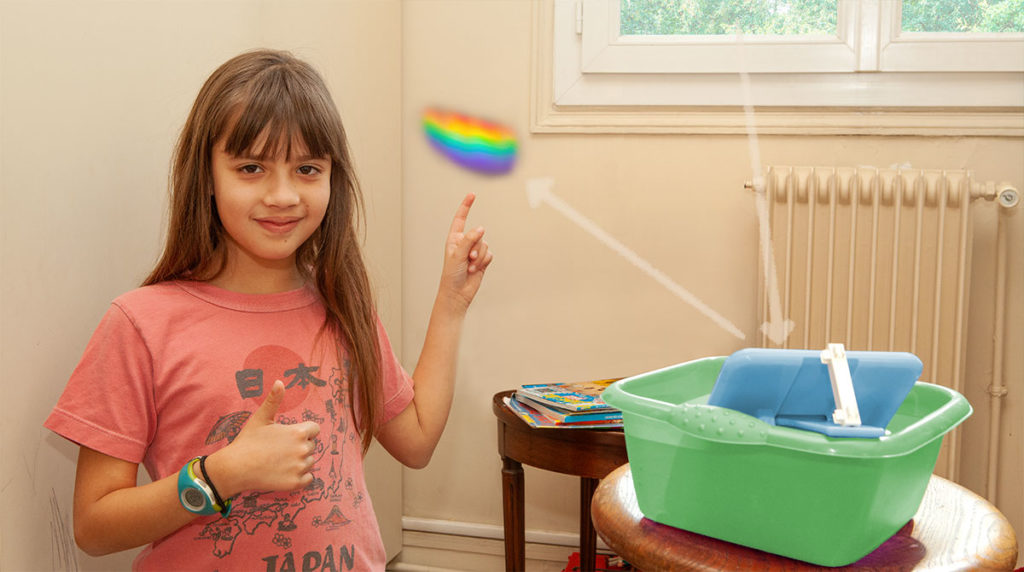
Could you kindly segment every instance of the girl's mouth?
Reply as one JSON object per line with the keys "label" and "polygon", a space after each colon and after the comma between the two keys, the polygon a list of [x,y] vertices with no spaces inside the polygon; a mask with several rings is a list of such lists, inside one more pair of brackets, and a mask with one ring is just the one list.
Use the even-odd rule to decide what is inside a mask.
{"label": "girl's mouth", "polygon": [[297,218],[266,218],[262,219],[256,219],[256,221],[261,227],[270,232],[276,234],[284,234],[289,232],[295,228],[299,223],[301,219]]}

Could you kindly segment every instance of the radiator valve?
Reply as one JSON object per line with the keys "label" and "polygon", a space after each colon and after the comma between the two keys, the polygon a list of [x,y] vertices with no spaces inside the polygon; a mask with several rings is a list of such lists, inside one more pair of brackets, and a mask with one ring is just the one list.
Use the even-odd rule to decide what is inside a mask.
{"label": "radiator valve", "polygon": [[1020,196],[1018,191],[1009,183],[1002,183],[998,186],[997,193],[997,197],[1000,204],[1007,208],[1014,208],[1020,201]]}

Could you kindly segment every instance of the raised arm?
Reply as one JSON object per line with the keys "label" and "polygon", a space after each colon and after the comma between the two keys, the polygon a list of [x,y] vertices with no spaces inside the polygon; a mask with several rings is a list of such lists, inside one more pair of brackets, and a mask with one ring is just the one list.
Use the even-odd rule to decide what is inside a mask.
{"label": "raised arm", "polygon": [[451,224],[446,243],[440,283],[429,320],[424,345],[412,377],[414,381],[414,399],[406,409],[378,430],[376,438],[394,457],[407,466],[420,469],[428,463],[446,425],[454,391],[455,366],[464,317],[480,286],[485,272],[494,257],[483,238],[484,229],[479,227],[466,231],[466,223],[475,195],[469,194],[462,201]]}

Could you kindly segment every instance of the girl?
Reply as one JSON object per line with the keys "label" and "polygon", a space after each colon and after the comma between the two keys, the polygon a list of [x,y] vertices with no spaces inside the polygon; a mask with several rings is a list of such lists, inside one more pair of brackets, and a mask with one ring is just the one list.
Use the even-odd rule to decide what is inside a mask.
{"label": "girl", "polygon": [[[200,90],[177,145],[171,175],[172,204],[167,242],[161,258],[143,286],[113,301],[45,426],[80,445],[74,497],[74,527],[77,544],[96,556],[148,544],[134,563],[139,570],[383,570],[385,555],[364,482],[362,457],[374,436],[398,461],[415,468],[426,466],[445,426],[453,393],[456,354],[463,318],[492,259],[481,228],[464,231],[473,196],[467,196],[457,210],[445,247],[442,274],[421,356],[411,378],[401,369],[376,314],[355,227],[362,205],[341,121],[322,79],[309,65],[283,52],[257,51],[235,57],[216,70]],[[154,482],[138,487],[135,476],[142,461]]]}

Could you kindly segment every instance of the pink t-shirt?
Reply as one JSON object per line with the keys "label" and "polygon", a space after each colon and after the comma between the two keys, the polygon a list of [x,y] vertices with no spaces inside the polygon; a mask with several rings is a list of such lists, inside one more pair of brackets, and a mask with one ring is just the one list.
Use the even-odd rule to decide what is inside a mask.
{"label": "pink t-shirt", "polygon": [[[247,491],[236,497],[230,517],[198,517],[187,526],[147,547],[134,562],[136,570],[384,570],[385,553],[364,480],[360,440],[353,421],[344,389],[350,381],[348,360],[339,368],[333,344],[315,343],[325,313],[314,291],[306,289],[268,295],[244,295],[196,282],[168,282],[133,290],[115,300],[95,332],[56,407],[44,425],[72,441],[126,461],[144,463],[153,481],[177,473],[189,458],[214,452],[230,443],[277,378],[287,387],[277,419],[281,424],[313,420],[322,428],[316,442],[314,481],[310,488],[290,493]],[[412,401],[412,381],[395,357],[383,328],[378,324],[382,366],[384,421],[393,418]]]}

